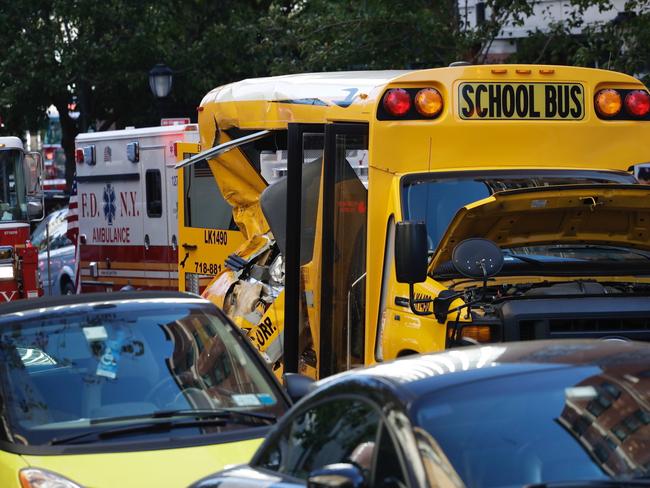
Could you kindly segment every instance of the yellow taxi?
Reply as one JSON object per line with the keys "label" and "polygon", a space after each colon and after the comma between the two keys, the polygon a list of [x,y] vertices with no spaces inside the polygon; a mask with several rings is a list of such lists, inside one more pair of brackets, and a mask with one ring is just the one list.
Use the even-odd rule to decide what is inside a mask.
{"label": "yellow taxi", "polygon": [[288,409],[290,401],[243,334],[211,303],[189,294],[170,292],[135,292],[38,299],[2,305],[0,319],[0,482],[1,488],[172,487],[184,486],[220,467],[247,461],[277,418]]}

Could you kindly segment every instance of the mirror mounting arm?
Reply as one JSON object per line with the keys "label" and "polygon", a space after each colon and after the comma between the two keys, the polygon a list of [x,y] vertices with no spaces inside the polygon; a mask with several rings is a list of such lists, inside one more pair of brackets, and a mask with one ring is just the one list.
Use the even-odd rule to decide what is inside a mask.
{"label": "mirror mounting arm", "polygon": [[[428,298],[424,299],[419,299],[415,298],[414,287],[414,283],[409,283],[409,303],[410,309],[416,316],[426,316],[435,315],[435,317],[440,324],[444,324],[446,322],[452,302],[458,298],[463,296],[463,292],[454,292],[450,290],[442,290],[438,296],[433,299]],[[425,310],[418,310],[417,305],[423,304],[428,305],[432,303],[433,305],[433,311]]]}
{"label": "mirror mounting arm", "polygon": [[[433,314],[436,312],[431,312],[427,310],[417,310],[416,305],[425,304],[427,305],[433,303],[434,305],[434,311],[435,309],[435,300],[430,298],[424,299],[416,299],[414,291],[414,283],[409,283],[409,303],[410,309],[415,315],[420,316],[428,316]],[[426,308],[428,309],[428,305]]]}

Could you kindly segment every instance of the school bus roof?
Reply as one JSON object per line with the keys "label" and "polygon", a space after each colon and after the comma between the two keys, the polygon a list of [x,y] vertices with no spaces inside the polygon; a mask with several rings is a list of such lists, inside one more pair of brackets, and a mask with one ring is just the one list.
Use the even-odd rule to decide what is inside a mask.
{"label": "school bus roof", "polygon": [[379,99],[387,86],[406,86],[425,83],[429,86],[433,83],[441,88],[447,103],[453,98],[452,88],[457,81],[494,81],[507,80],[511,82],[581,82],[592,87],[609,85],[643,87],[641,83],[633,77],[612,71],[564,66],[522,65],[469,65],[465,66],[400,71],[396,70],[315,73],[297,74],[244,80],[215,88],[206,95],[201,103],[200,111],[211,117],[222,128],[237,127],[243,129],[283,129],[290,122],[322,123],[330,120],[367,121],[374,117]]}

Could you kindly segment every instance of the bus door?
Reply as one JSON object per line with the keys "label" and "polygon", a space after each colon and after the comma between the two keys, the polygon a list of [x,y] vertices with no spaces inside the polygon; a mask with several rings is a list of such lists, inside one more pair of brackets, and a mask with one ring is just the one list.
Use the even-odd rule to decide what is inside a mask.
{"label": "bus door", "polygon": [[286,215],[286,233],[284,246],[285,266],[284,311],[284,370],[288,372],[298,372],[299,355],[304,365],[316,368],[316,357],[311,357],[310,348],[316,353],[320,336],[318,327],[319,313],[317,306],[319,289],[317,278],[320,264],[320,248],[317,237],[318,231],[318,214],[324,146],[324,124],[289,124],[287,146]]}
{"label": "bus door", "polygon": [[320,328],[321,335],[319,376],[323,377],[364,364],[367,210],[368,124],[335,123],[326,126],[323,178],[322,256]]}
{"label": "bus door", "polygon": [[[232,208],[224,199],[206,159],[202,159],[177,171],[178,185],[178,290],[201,294],[213,277],[222,270],[227,257],[234,252],[243,241],[241,233],[234,222]],[[176,147],[177,160],[181,161],[199,153],[200,145],[195,143],[179,142]]]}

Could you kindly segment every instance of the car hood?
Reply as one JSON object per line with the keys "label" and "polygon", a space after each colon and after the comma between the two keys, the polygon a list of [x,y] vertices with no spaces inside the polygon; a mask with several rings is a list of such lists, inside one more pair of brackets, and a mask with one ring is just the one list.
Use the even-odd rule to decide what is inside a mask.
{"label": "car hood", "polygon": [[225,467],[246,462],[250,459],[263,439],[249,440],[211,445],[184,448],[88,454],[46,455],[48,456],[22,455],[23,459],[32,467],[53,471],[83,486],[95,488],[108,488],[113,487],[130,488],[174,486],[182,487]]}
{"label": "car hood", "polygon": [[491,196],[461,208],[450,223],[436,250],[429,267],[430,273],[442,264],[451,260],[454,247],[463,240],[477,237],[490,239],[502,248],[530,246],[548,244],[567,244],[571,243],[613,245],[646,250],[650,250],[650,187],[639,185],[594,184],[590,185],[572,185],[552,186],[496,192]]}
{"label": "car hood", "polygon": [[290,481],[278,474],[263,470],[259,470],[247,465],[241,465],[216,473],[197,482],[188,488],[266,488],[270,487],[277,488],[297,488],[305,484]]}

